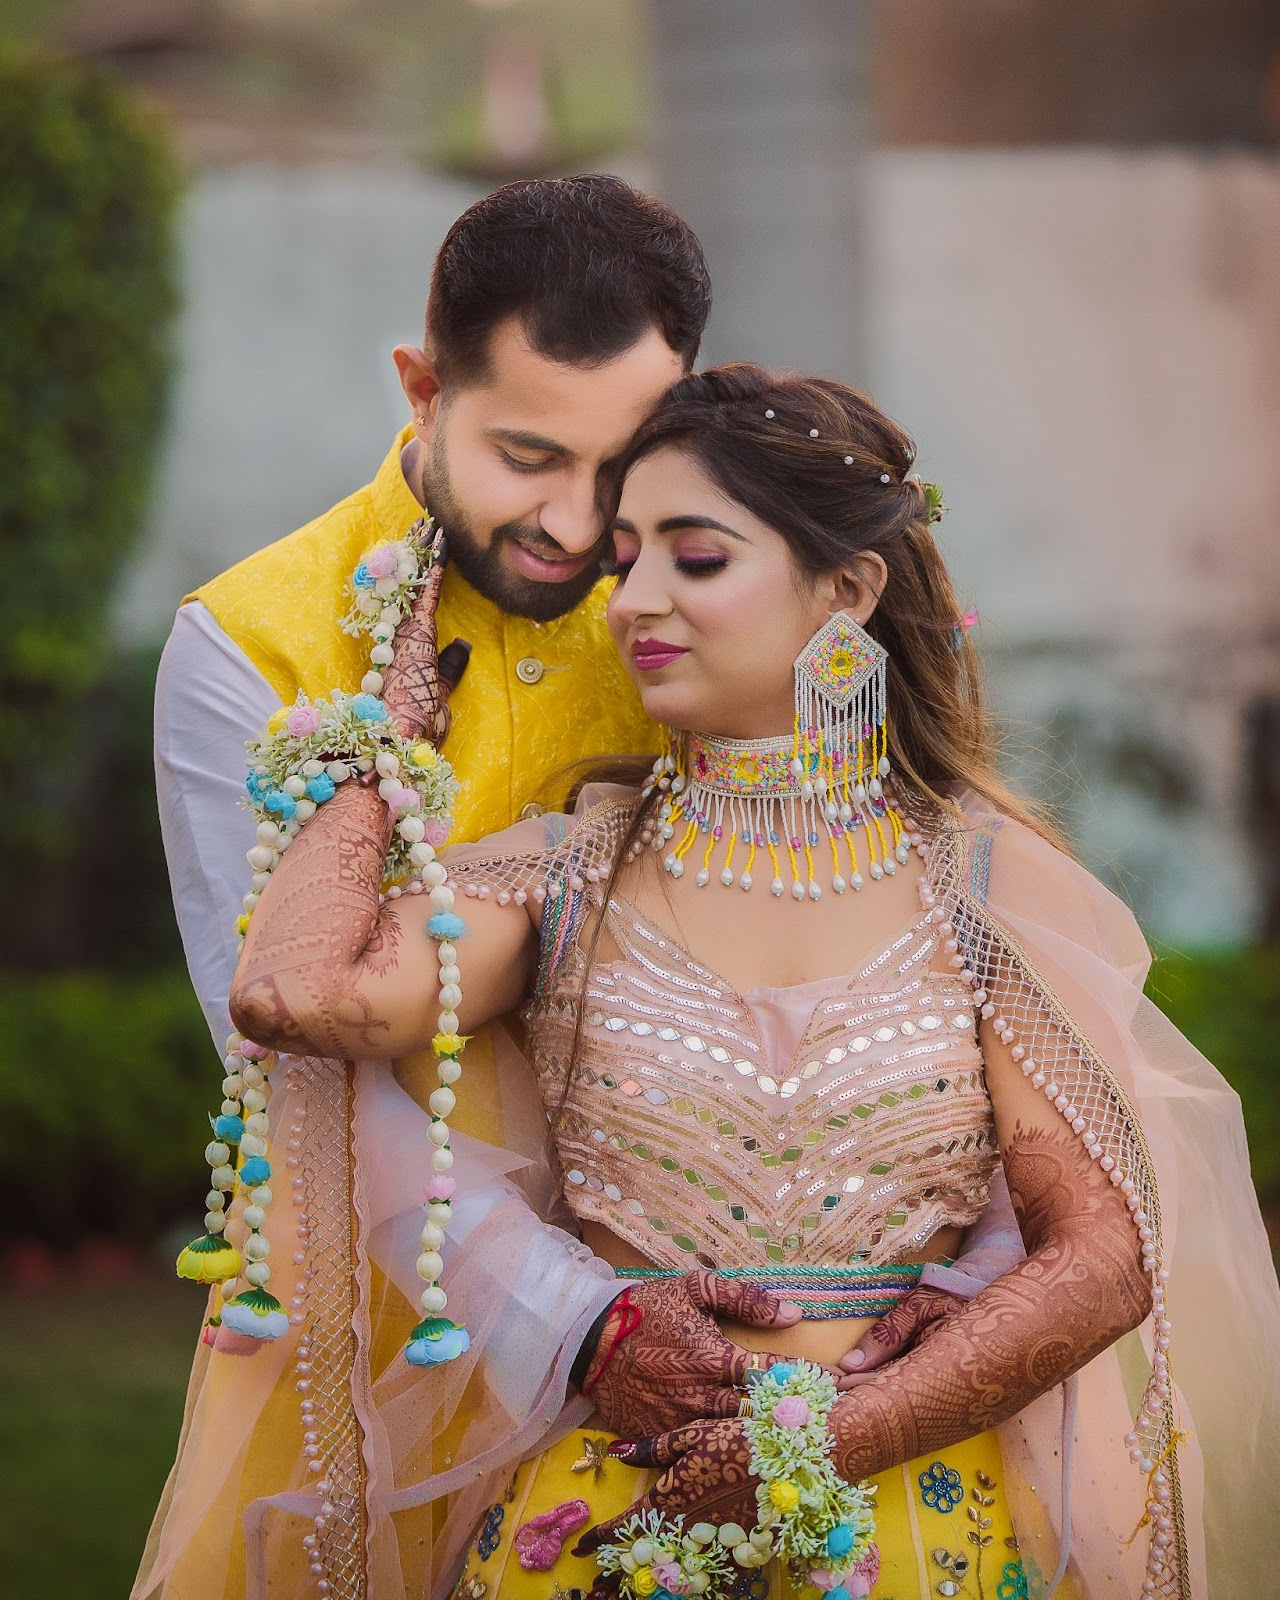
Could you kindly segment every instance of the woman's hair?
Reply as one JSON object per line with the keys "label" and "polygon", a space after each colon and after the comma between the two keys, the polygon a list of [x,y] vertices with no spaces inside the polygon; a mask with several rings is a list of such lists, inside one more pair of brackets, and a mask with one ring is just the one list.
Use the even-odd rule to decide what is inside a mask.
{"label": "woman's hair", "polygon": [[912,438],[862,394],[831,379],[777,374],[743,362],[688,376],[670,388],[617,461],[611,510],[615,510],[627,474],[639,461],[666,446],[688,453],[727,497],[743,506],[787,540],[801,581],[856,564],[858,556],[873,552],[883,559],[888,577],[866,630],[887,650],[888,751],[904,801],[955,816],[954,797],[966,787],[1060,845],[1056,830],[1036,808],[1014,795],[997,771],[998,742],[984,703],[979,658],[967,634],[952,583],[930,525],[938,517],[938,494],[911,472],[916,452]]}

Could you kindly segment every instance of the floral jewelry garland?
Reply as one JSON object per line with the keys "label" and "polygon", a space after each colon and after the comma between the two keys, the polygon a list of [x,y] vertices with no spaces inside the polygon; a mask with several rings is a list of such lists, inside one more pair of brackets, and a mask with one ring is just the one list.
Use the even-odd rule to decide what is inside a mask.
{"label": "floral jewelry garland", "polygon": [[[354,605],[342,625],[349,634],[372,636],[371,664],[355,697],[337,691],[313,702],[300,692],[294,705],[274,712],[260,738],[248,742],[247,806],[258,819],[256,844],[246,853],[253,875],[236,927],[242,941],[269,877],[302,827],[351,777],[377,771],[379,792],[395,822],[384,866],[380,900],[427,891],[432,910],[426,929],[438,945],[441,1013],[433,1043],[440,1086],[429,1097],[433,1174],[426,1188],[418,1274],[426,1283],[420,1302],[426,1317],[413,1329],[404,1352],[409,1363],[425,1367],[452,1359],[470,1347],[466,1330],[446,1317],[440,1251],[455,1189],[447,1116],[454,1110],[463,1046],[457,1011],[462,999],[455,941],[466,931],[435,850],[446,840],[458,786],[451,767],[429,742],[404,740],[390,725],[381,668],[392,664],[395,629],[410,612],[439,548],[431,522],[423,518],[403,540],[378,545],[358,564],[352,578]],[[284,1335],[291,1319],[267,1288],[269,1243],[262,1230],[271,1200],[267,1110],[278,1054],[234,1033],[227,1039],[222,1103],[205,1156],[212,1170],[203,1235],[184,1248],[177,1260],[178,1276],[220,1286],[219,1310],[210,1316],[204,1339],[212,1344],[218,1325],[260,1342]],[[240,1218],[247,1230],[241,1252],[226,1239],[228,1195],[246,1199]],[[250,1288],[234,1295],[234,1280],[242,1273]]]}
{"label": "floral jewelry garland", "polygon": [[715,1597],[729,1590],[734,1564],[743,1569],[763,1567],[773,1557],[786,1561],[796,1586],[810,1584],[837,1600],[867,1595],[874,1580],[877,1561],[870,1491],[844,1482],[833,1467],[827,1419],[838,1395],[833,1380],[817,1365],[800,1360],[774,1364],[750,1390],[751,1411],[743,1423],[751,1448],[750,1471],[759,1478],[757,1526],[749,1532],[733,1522],[717,1528],[703,1521],[688,1528],[654,1510],[636,1514],[618,1530],[617,1539],[596,1551],[601,1573],[619,1573],[621,1592],[631,1600],[664,1600],[689,1595]]}

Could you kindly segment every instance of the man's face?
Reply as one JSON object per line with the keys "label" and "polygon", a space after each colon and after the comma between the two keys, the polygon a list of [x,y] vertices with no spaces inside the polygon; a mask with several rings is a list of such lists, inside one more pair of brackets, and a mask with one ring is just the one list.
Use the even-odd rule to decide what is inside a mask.
{"label": "man's face", "polygon": [[682,375],[682,362],[654,327],[622,355],[596,368],[562,365],[532,350],[515,316],[496,326],[490,340],[490,370],[482,380],[435,398],[423,472],[423,500],[445,530],[450,558],[467,581],[506,612],[543,621],[563,615],[579,603],[598,580],[603,544],[598,495],[600,472],[621,450],[664,391]]}

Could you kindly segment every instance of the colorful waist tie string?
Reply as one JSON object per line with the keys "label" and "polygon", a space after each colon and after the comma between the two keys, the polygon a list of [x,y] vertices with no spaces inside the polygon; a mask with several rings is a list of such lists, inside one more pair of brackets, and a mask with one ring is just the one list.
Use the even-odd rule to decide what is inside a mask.
{"label": "colorful waist tie string", "polygon": [[[755,1283],[800,1305],[803,1320],[883,1316],[919,1283],[924,1264],[903,1265],[761,1266],[718,1268],[716,1273],[725,1279]],[[618,1275],[648,1281],[683,1276],[684,1268],[617,1268]]]}

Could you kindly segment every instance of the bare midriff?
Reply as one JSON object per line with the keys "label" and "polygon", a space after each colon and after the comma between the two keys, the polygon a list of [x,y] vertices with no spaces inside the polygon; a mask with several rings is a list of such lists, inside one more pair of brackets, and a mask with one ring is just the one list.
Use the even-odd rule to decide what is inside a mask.
{"label": "bare midriff", "polygon": [[[834,1366],[875,1322],[870,1318],[842,1318],[830,1320],[807,1320],[782,1329],[759,1328],[727,1319],[721,1324],[726,1337],[740,1347],[790,1357],[799,1357]],[[656,1264],[641,1257],[633,1246],[599,1223],[586,1222],[582,1227],[582,1239],[595,1255],[616,1268],[650,1267]],[[964,1229],[948,1227],[937,1232],[923,1251],[898,1258],[902,1262],[927,1262],[953,1258],[960,1248]]]}

